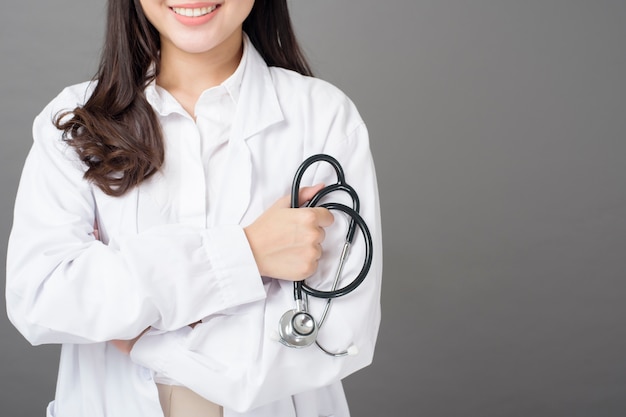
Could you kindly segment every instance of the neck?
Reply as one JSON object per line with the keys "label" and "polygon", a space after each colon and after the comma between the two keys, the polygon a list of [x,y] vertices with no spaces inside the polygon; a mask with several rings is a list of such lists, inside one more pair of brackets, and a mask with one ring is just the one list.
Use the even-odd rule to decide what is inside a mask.
{"label": "neck", "polygon": [[177,48],[169,42],[162,40],[160,55],[161,63],[160,72],[157,78],[157,84],[169,91],[181,104],[190,115],[194,115],[193,110],[199,96],[207,89],[219,85],[234,73],[240,62],[243,50],[243,38],[241,33],[236,33],[216,47],[206,52],[200,53],[188,53]]}

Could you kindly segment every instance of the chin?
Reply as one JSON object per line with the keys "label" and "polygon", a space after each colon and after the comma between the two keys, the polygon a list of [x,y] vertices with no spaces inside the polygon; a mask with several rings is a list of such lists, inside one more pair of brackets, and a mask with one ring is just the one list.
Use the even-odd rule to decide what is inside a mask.
{"label": "chin", "polygon": [[174,42],[174,46],[178,49],[184,52],[193,54],[202,53],[208,52],[216,48],[225,42],[221,39],[218,39],[214,36],[207,36],[203,38],[196,36],[192,37],[194,38],[188,39],[180,39]]}

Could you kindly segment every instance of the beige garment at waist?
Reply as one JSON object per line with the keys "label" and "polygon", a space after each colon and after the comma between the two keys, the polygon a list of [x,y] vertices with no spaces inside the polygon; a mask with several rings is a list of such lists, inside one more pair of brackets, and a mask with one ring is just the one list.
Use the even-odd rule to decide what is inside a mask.
{"label": "beige garment at waist", "polygon": [[164,413],[164,417],[223,417],[223,408],[216,404],[203,398],[186,387],[173,385],[157,384],[160,402]]}

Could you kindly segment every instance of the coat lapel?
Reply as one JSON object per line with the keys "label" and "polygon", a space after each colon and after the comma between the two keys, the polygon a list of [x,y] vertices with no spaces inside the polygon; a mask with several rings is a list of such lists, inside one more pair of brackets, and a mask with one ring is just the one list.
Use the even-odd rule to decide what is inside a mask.
{"label": "coat lapel", "polygon": [[283,120],[283,115],[271,77],[269,69],[259,54],[246,37],[245,41],[248,54],[235,116],[231,131],[231,135],[228,146],[228,153],[223,180],[218,193],[219,202],[216,206],[215,217],[215,223],[224,224],[239,224],[250,204],[252,189],[253,160],[246,140],[274,124]]}

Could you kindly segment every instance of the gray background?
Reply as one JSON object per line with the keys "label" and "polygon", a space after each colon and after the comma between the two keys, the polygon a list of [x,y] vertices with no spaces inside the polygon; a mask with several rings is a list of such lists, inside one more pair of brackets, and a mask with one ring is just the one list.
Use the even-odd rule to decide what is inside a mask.
{"label": "gray background", "polygon": [[[626,272],[625,168],[626,144],[626,3],[622,0],[390,0],[386,1],[294,0],[290,4],[301,40],[317,74],[339,86],[353,98],[370,128],[382,199],[385,251],[384,316],[375,364],[345,382],[354,416],[623,416],[626,412]],[[11,221],[12,204],[23,160],[29,147],[31,119],[63,86],[90,78],[97,63],[103,25],[103,2],[95,0],[12,3],[0,16],[1,175],[0,226],[2,262]],[[53,397],[58,347],[30,347],[2,316],[0,320],[0,401],[3,416],[43,416],[44,405]]]}

